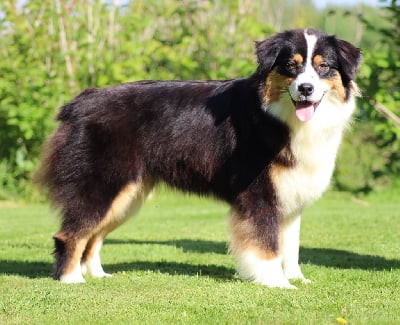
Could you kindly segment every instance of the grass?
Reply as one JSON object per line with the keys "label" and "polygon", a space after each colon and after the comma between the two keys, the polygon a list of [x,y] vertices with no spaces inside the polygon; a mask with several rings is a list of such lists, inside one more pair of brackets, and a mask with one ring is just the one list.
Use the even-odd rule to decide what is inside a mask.
{"label": "grass", "polygon": [[400,228],[399,217],[400,203],[397,195],[382,194],[369,197],[362,202],[353,200],[346,194],[329,193],[321,200],[305,211],[302,226],[301,260],[303,273],[314,282],[310,285],[296,283],[300,290],[272,289],[240,281],[234,271],[234,259],[226,253],[228,207],[217,202],[161,191],[148,201],[138,216],[108,236],[102,255],[105,271],[114,273],[113,278],[97,280],[89,279],[85,285],[63,285],[51,279],[52,267],[52,235],[58,228],[57,218],[43,205],[16,206],[0,204],[0,324],[230,324],[334,324],[346,321],[350,324],[400,324],[400,262],[399,241]]}

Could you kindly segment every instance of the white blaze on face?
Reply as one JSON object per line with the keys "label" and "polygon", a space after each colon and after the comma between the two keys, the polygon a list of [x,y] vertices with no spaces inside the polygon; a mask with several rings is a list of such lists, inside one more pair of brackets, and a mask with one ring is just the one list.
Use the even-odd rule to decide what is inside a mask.
{"label": "white blaze on face", "polygon": [[[321,82],[319,77],[313,66],[312,62],[315,46],[317,42],[317,37],[314,35],[310,35],[305,32],[304,34],[307,44],[307,57],[305,62],[304,71],[296,77],[289,87],[289,90],[291,97],[295,103],[296,109],[296,115],[300,121],[306,122],[312,118],[319,103],[322,99],[325,93],[329,88],[326,84]],[[306,96],[299,91],[299,87],[307,84],[312,86],[313,89],[312,93]]]}

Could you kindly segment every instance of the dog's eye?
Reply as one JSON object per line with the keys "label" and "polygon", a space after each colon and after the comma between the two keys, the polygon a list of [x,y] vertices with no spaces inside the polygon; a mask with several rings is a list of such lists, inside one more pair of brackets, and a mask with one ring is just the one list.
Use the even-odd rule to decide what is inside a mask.
{"label": "dog's eye", "polygon": [[295,61],[288,61],[286,64],[286,68],[291,72],[296,72],[297,68],[297,65]]}
{"label": "dog's eye", "polygon": [[323,74],[327,73],[330,69],[330,67],[327,62],[324,62],[320,63],[317,67],[317,71],[322,74]]}

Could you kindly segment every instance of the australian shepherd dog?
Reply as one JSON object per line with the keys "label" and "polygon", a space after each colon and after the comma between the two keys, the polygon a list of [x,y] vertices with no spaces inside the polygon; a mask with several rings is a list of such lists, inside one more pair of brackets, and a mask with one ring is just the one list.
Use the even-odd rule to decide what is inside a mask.
{"label": "australian shepherd dog", "polygon": [[47,187],[52,201],[62,214],[61,230],[54,235],[55,247],[55,278],[65,283],[85,282],[83,276],[108,277],[101,265],[100,252],[105,236],[138,210],[155,185],[161,182],[178,189],[223,200],[231,206],[229,251],[237,258],[237,271],[242,279],[271,287],[294,288],[288,280],[297,279],[308,282],[299,268],[299,244],[300,218],[303,208],[320,197],[329,184],[342,134],[355,107],[355,97],[358,93],[354,78],[361,59],[360,50],[349,43],[316,30],[298,29],[279,33],[255,44],[258,66],[250,77],[241,79],[208,81],[143,81],[127,83],[100,89],[94,88],[87,89],[60,109],[57,119],[60,125],[47,142],[41,166],[37,174],[38,182]]}

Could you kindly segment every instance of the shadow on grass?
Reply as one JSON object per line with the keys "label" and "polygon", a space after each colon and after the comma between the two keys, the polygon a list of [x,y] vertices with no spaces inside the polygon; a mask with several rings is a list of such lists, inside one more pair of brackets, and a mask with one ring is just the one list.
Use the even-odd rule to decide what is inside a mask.
{"label": "shadow on grass", "polygon": [[26,277],[31,278],[42,278],[51,277],[53,272],[53,266],[51,263],[39,262],[17,261],[9,260],[0,260],[0,276],[5,274],[10,275],[17,275]]}
{"label": "shadow on grass", "polygon": [[[134,262],[125,263],[103,264],[105,271],[112,273],[124,271],[143,271],[158,272],[173,275],[204,276],[207,276],[211,278],[228,280],[234,278],[234,269],[222,266],[214,265],[199,265],[195,264],[161,261],[157,262],[139,261],[132,261]],[[53,269],[53,265],[50,263],[45,263],[21,261],[0,260],[0,275],[17,275],[33,279],[38,278],[45,278],[52,277]]]}
{"label": "shadow on grass", "polygon": [[[302,263],[307,263],[322,266],[343,269],[357,269],[382,271],[383,270],[400,269],[400,260],[388,259],[379,256],[367,255],[362,255],[343,250],[301,247],[300,252],[300,259]],[[127,263],[117,263],[104,265],[106,271],[110,272],[131,271],[136,270],[158,272],[174,275],[207,276],[217,279],[233,279],[235,274],[233,269],[228,267],[215,265],[200,265],[167,261],[152,262],[146,261],[135,261]],[[226,254],[226,244],[222,242],[184,239],[167,241],[150,241],[120,240],[108,239],[105,244],[131,244],[142,245],[146,244],[174,246],[181,249],[185,252],[215,253],[222,254]],[[8,260],[0,260],[0,276],[5,274],[22,276],[30,278],[41,278],[50,277],[53,271],[53,267],[52,263]]]}
{"label": "shadow on grass", "polygon": [[321,266],[343,269],[352,269],[375,270],[381,271],[383,270],[400,269],[400,260],[391,259],[387,259],[383,257],[370,255],[362,255],[344,250],[340,250],[320,248],[310,248],[300,247],[300,259],[301,263],[308,263]]}
{"label": "shadow on grass", "polygon": [[137,240],[128,240],[110,239],[106,239],[104,244],[123,244],[146,245],[161,245],[172,246],[183,250],[183,252],[211,253],[221,254],[225,255],[227,252],[227,242],[221,242],[205,240],[179,239],[175,240],[159,241],[147,240],[143,241]]}
{"label": "shadow on grass", "polygon": [[134,262],[110,264],[105,264],[104,268],[106,272],[116,273],[115,272],[138,270],[160,273],[171,275],[203,276],[207,276],[214,279],[221,280],[230,280],[234,278],[235,273],[234,269],[223,266],[213,265],[202,265],[164,261],[155,262],[141,261],[134,261]]}

